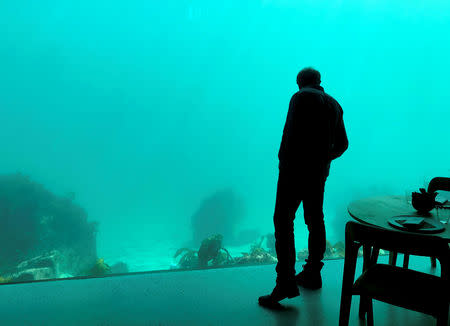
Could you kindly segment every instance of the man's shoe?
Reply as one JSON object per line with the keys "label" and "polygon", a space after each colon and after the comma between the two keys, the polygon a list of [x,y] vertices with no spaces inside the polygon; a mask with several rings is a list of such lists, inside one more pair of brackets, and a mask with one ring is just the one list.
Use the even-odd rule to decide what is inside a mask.
{"label": "man's shoe", "polygon": [[322,280],[321,276],[320,271],[316,272],[303,270],[303,271],[296,275],[296,281],[299,286],[309,289],[314,290],[320,289],[322,286]]}
{"label": "man's shoe", "polygon": [[284,286],[279,286],[281,285],[277,284],[270,295],[267,295],[259,297],[259,304],[262,306],[272,306],[276,305],[282,300],[288,298],[293,298],[297,296],[299,296],[300,293],[298,288],[296,284],[292,282],[292,284]]}

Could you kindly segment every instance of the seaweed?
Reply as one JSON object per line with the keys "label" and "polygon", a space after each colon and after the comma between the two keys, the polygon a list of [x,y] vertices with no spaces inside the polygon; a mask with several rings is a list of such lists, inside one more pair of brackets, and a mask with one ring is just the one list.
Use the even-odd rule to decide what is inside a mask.
{"label": "seaweed", "polygon": [[85,274],[87,274],[89,276],[103,276],[111,273],[111,267],[107,264],[105,262],[103,258],[98,258],[94,265],[88,270],[87,270]]}
{"label": "seaweed", "polygon": [[179,268],[195,268],[198,264],[198,258],[197,251],[187,248],[182,248],[178,249],[174,256],[174,258],[175,258],[183,253],[184,253],[178,263]]}
{"label": "seaweed", "polygon": [[191,268],[205,268],[209,266],[221,266],[233,262],[233,259],[228,250],[222,247],[222,242],[223,236],[219,234],[215,234],[203,240],[198,251],[184,247],[177,250],[174,256],[176,258],[181,255],[181,257],[177,265],[180,268],[190,269]]}

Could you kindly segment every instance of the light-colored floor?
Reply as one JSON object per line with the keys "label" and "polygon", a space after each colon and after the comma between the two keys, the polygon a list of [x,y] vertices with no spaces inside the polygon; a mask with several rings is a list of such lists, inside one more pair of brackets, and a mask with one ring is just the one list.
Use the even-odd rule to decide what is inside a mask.
{"label": "light-colored floor", "polygon": [[[258,296],[269,293],[274,285],[275,273],[273,265],[181,272],[154,273],[94,279],[44,282],[31,284],[9,285],[0,286],[0,325],[11,326],[76,326],[85,325],[100,326],[201,325],[337,325],[338,321],[343,267],[343,260],[326,261],[323,271],[324,288],[317,291],[301,290],[300,297],[281,301],[285,308],[282,312],[264,309],[257,304]],[[391,326],[422,326],[435,324],[433,317],[374,301],[375,325]],[[410,267],[421,271],[432,272],[429,259],[411,256]],[[357,317],[358,298],[353,298],[350,325],[366,325]],[[300,262],[296,270],[302,269]],[[438,268],[434,273],[440,273]]]}

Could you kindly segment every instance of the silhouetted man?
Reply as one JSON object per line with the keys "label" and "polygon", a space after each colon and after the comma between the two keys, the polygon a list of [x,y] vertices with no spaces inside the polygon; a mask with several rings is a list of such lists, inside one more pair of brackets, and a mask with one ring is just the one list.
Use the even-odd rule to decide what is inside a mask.
{"label": "silhouetted man", "polygon": [[[276,285],[271,294],[259,298],[259,304],[264,305],[270,305],[286,298],[291,298],[299,295],[297,284],[309,289],[319,289],[322,285],[321,272],[326,245],[326,240],[323,209],[324,188],[329,172],[331,161],[342,155],[349,145],[343,121],[343,112],[338,102],[325,92],[320,85],[321,77],[319,72],[311,68],[305,68],[298,73],[297,80],[299,91],[292,96],[290,103],[279,152],[279,173],[274,218],[277,257],[278,261],[276,268],[277,276]],[[294,225],[295,213],[303,200],[304,218],[309,231],[308,244],[309,255],[301,273],[295,276],[295,265],[296,257],[294,239]]]}

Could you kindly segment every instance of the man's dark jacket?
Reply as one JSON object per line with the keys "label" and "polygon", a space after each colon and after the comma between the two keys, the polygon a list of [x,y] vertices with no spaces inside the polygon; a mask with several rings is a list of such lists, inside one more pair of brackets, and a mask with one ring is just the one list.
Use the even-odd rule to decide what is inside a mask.
{"label": "man's dark jacket", "polygon": [[343,119],[343,110],[337,101],[329,95],[325,93],[321,86],[310,86],[302,88],[292,96],[290,103],[286,121],[283,132],[282,141],[278,155],[280,162],[279,169],[286,169],[298,173],[308,175],[320,175],[327,177],[329,173],[330,165],[331,161],[342,155],[348,147],[348,141]]}

